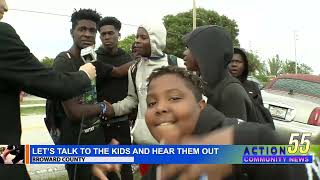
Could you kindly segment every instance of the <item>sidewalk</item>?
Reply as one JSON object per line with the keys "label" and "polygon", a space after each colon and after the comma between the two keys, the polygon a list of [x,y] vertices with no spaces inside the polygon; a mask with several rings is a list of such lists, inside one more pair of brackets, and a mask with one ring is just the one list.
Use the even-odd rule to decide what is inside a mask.
{"label": "sidewalk", "polygon": [[47,105],[45,104],[28,104],[24,105],[20,105],[21,108],[36,107],[40,107],[38,106],[43,107],[44,107]]}
{"label": "sidewalk", "polygon": [[[22,133],[21,144],[53,144],[53,142],[48,131],[47,130],[43,119],[45,115],[33,115],[29,116],[23,116],[21,117],[22,129]],[[67,173],[64,167],[64,165],[27,165],[27,169],[32,180],[45,179],[68,179],[67,177]]]}

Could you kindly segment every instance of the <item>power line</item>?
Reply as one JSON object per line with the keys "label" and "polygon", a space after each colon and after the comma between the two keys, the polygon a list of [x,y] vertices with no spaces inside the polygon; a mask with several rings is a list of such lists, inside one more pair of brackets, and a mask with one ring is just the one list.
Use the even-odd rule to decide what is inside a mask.
{"label": "power line", "polygon": [[[60,14],[47,12],[39,11],[30,10],[22,9],[11,9],[9,10],[24,12],[33,13],[42,14],[49,15],[58,16],[67,17],[71,17],[70,15]],[[125,25],[138,28],[140,26],[131,24],[125,23],[121,23],[124,25]],[[167,33],[173,35],[182,36],[182,35],[178,33],[172,32],[167,31]]]}
{"label": "power line", "polygon": [[30,10],[16,9],[11,9],[9,10],[18,11],[25,12],[36,13],[41,14],[52,15],[59,16],[70,17],[72,16],[61,14],[52,13],[46,12],[36,11]]}

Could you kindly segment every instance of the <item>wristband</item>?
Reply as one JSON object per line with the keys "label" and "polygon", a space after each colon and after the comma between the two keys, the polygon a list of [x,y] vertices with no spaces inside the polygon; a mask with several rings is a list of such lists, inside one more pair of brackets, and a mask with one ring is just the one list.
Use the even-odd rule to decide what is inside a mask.
{"label": "wristband", "polygon": [[106,103],[102,102],[99,103],[100,109],[101,110],[100,113],[101,115],[105,114],[107,111],[107,107]]}

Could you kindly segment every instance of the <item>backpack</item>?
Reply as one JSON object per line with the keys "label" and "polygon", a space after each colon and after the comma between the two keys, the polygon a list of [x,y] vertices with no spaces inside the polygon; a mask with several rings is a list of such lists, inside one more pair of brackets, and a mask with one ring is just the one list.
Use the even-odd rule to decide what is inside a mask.
{"label": "backpack", "polygon": [[264,120],[264,123],[267,123],[272,129],[276,129],[275,128],[272,116],[269,110],[270,109],[265,108],[263,104],[261,104],[258,100],[253,97],[248,93],[247,93],[255,108],[256,114],[258,119]]}
{"label": "backpack", "polygon": [[[44,119],[45,123],[49,133],[50,133],[51,137],[55,144],[58,144],[60,139],[61,131],[60,131],[62,123],[66,118],[63,107],[62,108],[61,100],[55,99],[47,99],[46,104],[46,116]],[[65,53],[60,53],[57,57],[61,56],[67,59],[71,59],[70,55],[67,54],[67,52],[63,52]]]}
{"label": "backpack", "polygon": [[[141,59],[137,60],[136,60],[132,66],[131,71],[130,71],[133,84],[134,86],[136,96],[137,94],[136,77],[137,71],[137,67]],[[179,65],[178,64],[177,62],[177,58],[176,56],[167,54],[167,57],[168,65],[175,66]],[[137,115],[137,109],[134,109],[128,116],[130,123],[132,127],[134,126]]]}
{"label": "backpack", "polygon": [[[254,112],[255,118],[250,118],[249,117],[248,122],[254,122],[263,124],[267,124],[273,129],[275,129],[274,123],[271,114],[268,109],[263,106],[263,104],[259,103],[259,101],[255,99],[251,96],[251,94],[246,91],[253,105]],[[220,95],[228,85],[232,83],[236,83],[241,85],[240,81],[237,81],[239,80],[233,78],[231,79],[227,78],[220,84],[218,86],[215,93],[216,93],[216,96],[212,96],[217,100],[219,100],[219,101],[213,101],[216,102],[220,102],[221,95],[220,97]]]}
{"label": "backpack", "polygon": [[58,144],[60,137],[61,133],[60,128],[65,116],[63,113],[63,108],[60,101],[59,100],[47,99],[46,104],[46,116],[44,119],[46,126],[54,143],[57,144]]}

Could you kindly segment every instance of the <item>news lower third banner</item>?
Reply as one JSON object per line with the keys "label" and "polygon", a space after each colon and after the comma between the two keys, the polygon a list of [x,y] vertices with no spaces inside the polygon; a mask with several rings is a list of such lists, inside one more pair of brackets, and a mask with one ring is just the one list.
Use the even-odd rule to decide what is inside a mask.
{"label": "news lower third banner", "polygon": [[312,145],[307,149],[300,147],[295,148],[287,145],[225,145],[25,145],[25,158],[24,163],[29,164],[299,164],[312,163],[314,159],[319,157],[319,145]]}

